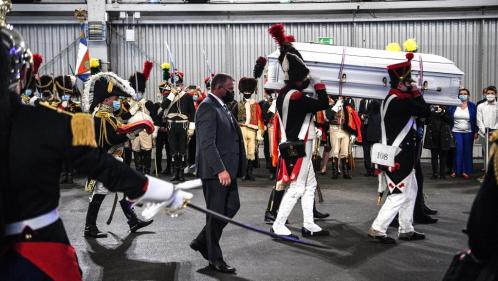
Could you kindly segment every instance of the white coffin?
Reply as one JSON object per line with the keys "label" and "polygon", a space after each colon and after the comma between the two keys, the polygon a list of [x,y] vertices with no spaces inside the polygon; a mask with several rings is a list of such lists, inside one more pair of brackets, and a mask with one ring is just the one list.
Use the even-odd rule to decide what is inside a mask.
{"label": "white coffin", "polygon": [[[346,47],[309,43],[302,43],[294,42],[294,46],[302,55],[311,72],[320,77],[327,87],[327,93],[334,95],[339,95],[339,73],[342,64],[343,72],[342,95],[354,97],[384,99],[390,87],[387,65],[398,63],[406,61],[405,52],[394,52],[382,50]],[[437,104],[454,105],[460,104],[457,96],[464,74],[453,62],[443,57],[430,54],[416,53],[412,62],[412,78],[418,81],[419,88],[423,89],[425,100],[429,103]],[[283,85],[284,74],[278,62],[279,50],[268,55],[268,78],[265,88],[270,89],[280,89]],[[423,68],[423,75],[421,76],[420,68]]]}

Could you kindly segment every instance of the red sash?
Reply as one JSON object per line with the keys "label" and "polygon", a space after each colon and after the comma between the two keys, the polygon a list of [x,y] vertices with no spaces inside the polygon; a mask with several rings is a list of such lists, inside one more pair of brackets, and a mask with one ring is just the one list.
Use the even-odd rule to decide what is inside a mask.
{"label": "red sash", "polygon": [[15,244],[15,250],[22,256],[32,263],[52,279],[55,281],[81,281],[82,278],[77,259],[76,252],[72,246],[56,242],[20,242]]}

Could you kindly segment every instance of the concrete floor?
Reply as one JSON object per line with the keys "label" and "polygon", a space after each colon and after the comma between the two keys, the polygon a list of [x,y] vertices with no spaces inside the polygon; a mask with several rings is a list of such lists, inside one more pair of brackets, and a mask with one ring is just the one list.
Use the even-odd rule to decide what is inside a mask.
{"label": "concrete floor", "polygon": [[[156,217],[153,224],[137,233],[130,234],[125,218],[118,206],[111,226],[105,223],[110,212],[114,195],[109,195],[104,202],[98,221],[100,229],[109,232],[109,238],[96,240],[83,238],[83,230],[88,198],[82,187],[83,180],[78,180],[76,185],[63,185],[60,209],[69,237],[77,252],[84,279],[89,281],[107,280],[329,280],[441,280],[454,254],[466,246],[466,238],[460,230],[465,226],[469,210],[479,185],[476,180],[450,179],[441,181],[428,179],[429,167],[425,167],[426,175],[425,187],[428,204],[439,211],[439,223],[432,225],[417,225],[416,229],[427,234],[427,240],[414,242],[401,242],[393,246],[380,245],[367,239],[366,233],[378,210],[376,203],[377,185],[376,178],[362,177],[363,169],[359,168],[353,180],[330,180],[329,175],[317,177],[325,199],[317,208],[331,214],[331,218],[317,223],[331,232],[331,236],[314,240],[330,247],[330,251],[277,242],[267,237],[230,225],[225,229],[221,243],[226,261],[237,268],[237,275],[225,275],[211,271],[200,254],[191,250],[188,245],[204,225],[205,216],[187,208],[180,217],[172,218],[162,214]],[[266,179],[266,170],[258,169],[256,182],[239,182],[241,208],[235,218],[239,220],[262,228],[270,229],[262,220],[272,182]],[[300,235],[302,213],[299,201],[289,219],[291,230]],[[193,203],[204,206],[204,199],[201,190],[195,190]],[[390,234],[396,238],[396,228],[390,228]]]}

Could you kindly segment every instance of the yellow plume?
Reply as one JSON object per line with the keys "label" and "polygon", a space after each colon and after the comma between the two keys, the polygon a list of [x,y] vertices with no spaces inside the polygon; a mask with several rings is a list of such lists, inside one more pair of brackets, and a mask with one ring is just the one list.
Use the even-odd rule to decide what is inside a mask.
{"label": "yellow plume", "polygon": [[171,65],[170,64],[165,62],[166,63],[161,64],[161,69],[170,69],[171,67]]}
{"label": "yellow plume", "polygon": [[388,44],[385,49],[388,51],[398,52],[401,51],[401,47],[400,47],[399,43],[395,42],[392,42]]}
{"label": "yellow plume", "polygon": [[100,67],[100,62],[98,58],[91,58],[90,61],[90,67],[92,68],[96,68]]}
{"label": "yellow plume", "polygon": [[405,52],[416,52],[418,48],[416,40],[412,38],[408,39],[403,43],[403,48]]}

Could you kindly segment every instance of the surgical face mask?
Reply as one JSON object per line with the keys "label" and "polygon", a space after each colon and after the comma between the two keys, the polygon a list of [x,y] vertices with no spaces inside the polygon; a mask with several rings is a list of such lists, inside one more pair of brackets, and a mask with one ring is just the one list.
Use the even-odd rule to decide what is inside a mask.
{"label": "surgical face mask", "polygon": [[487,94],[486,97],[487,101],[492,102],[496,100],[496,96],[493,94]]}
{"label": "surgical face mask", "polygon": [[120,101],[116,100],[112,102],[114,103],[112,104],[113,106],[114,111],[118,111],[120,109],[121,105]]}
{"label": "surgical face mask", "polygon": [[142,93],[138,92],[136,94],[136,100],[139,101],[142,99],[143,95]]}
{"label": "surgical face mask", "polygon": [[230,91],[227,89],[225,89],[226,93],[225,97],[223,97],[223,101],[226,103],[232,102],[234,99],[234,90]]}
{"label": "surgical face mask", "polygon": [[468,96],[466,95],[460,95],[457,97],[461,100],[460,101],[464,102],[468,100]]}
{"label": "surgical face mask", "polygon": [[63,95],[61,99],[63,100],[61,101],[67,101],[71,98],[70,97],[69,95]]}
{"label": "surgical face mask", "polygon": [[26,89],[23,94],[23,95],[28,96],[28,97],[32,95],[32,90],[30,89]]}
{"label": "surgical face mask", "polygon": [[193,98],[194,101],[197,101],[198,100],[198,96],[196,95],[194,95]]}
{"label": "surgical face mask", "polygon": [[244,94],[244,98],[248,100],[249,99],[251,98],[251,94]]}

